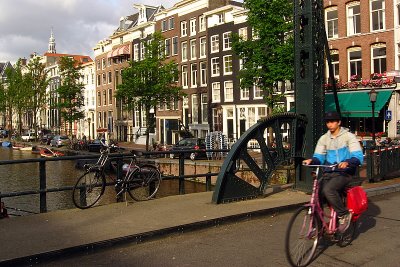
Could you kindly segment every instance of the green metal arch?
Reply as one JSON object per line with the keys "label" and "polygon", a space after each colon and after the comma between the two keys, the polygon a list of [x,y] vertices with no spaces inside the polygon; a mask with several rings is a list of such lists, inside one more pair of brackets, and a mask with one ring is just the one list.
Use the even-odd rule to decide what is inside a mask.
{"label": "green metal arch", "polygon": [[[305,136],[307,121],[306,117],[293,113],[282,113],[267,117],[267,118],[258,122],[246,131],[232,147],[225,160],[218,176],[212,200],[213,203],[220,203],[245,199],[257,197],[263,193],[268,183],[269,177],[279,164],[295,157],[304,157]],[[237,165],[240,160],[244,162],[259,180],[260,186],[256,187],[237,176]],[[263,167],[260,167],[258,163],[252,158],[248,151],[250,142],[257,143],[262,155]],[[272,131],[276,142],[273,152],[268,147],[266,137]],[[283,139],[284,137],[281,130],[283,126],[288,127],[288,136],[286,136],[287,142],[290,146],[283,146]]]}

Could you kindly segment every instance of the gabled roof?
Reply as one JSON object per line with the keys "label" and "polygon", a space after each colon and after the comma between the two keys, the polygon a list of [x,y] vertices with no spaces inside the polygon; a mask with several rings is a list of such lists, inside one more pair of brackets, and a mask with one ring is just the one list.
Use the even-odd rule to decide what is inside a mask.
{"label": "gabled roof", "polygon": [[0,75],[1,77],[5,77],[6,75],[5,73],[6,69],[10,68],[13,69],[14,69],[11,63],[9,62],[0,62]]}
{"label": "gabled roof", "polygon": [[[139,12],[134,14],[127,16],[123,18],[123,25],[121,25],[122,19],[120,20],[120,24],[117,29],[116,29],[112,35],[114,35],[130,29],[138,25],[139,17]],[[147,21],[153,21],[155,16],[155,14],[164,9],[164,7],[160,5],[156,7],[154,6],[143,5],[146,10],[145,11],[147,19]]]}

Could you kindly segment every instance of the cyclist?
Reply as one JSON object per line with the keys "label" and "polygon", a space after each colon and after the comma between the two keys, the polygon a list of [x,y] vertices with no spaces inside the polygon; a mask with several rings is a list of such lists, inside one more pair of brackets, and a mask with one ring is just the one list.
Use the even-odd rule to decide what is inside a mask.
{"label": "cyclist", "polygon": [[349,226],[351,221],[352,215],[345,206],[341,198],[340,194],[351,181],[352,177],[355,173],[357,166],[363,163],[363,155],[361,147],[355,135],[350,132],[347,128],[341,127],[341,120],[340,115],[336,112],[327,112],[324,118],[328,131],[319,139],[312,158],[302,161],[306,165],[332,165],[337,164],[337,168],[325,168],[321,184],[322,194],[337,213],[339,220],[338,232],[345,232]]}

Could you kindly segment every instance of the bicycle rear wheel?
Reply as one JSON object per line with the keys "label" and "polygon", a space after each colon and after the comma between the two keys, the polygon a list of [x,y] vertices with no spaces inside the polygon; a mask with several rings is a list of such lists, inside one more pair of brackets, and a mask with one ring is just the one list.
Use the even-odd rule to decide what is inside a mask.
{"label": "bicycle rear wheel", "polygon": [[285,250],[287,259],[291,266],[305,266],[309,264],[312,260],[316,250],[318,244],[319,238],[319,232],[318,221],[317,217],[309,213],[310,207],[303,206],[296,211],[289,222],[286,233],[285,242]]}
{"label": "bicycle rear wheel", "polygon": [[130,178],[128,180],[128,192],[132,199],[139,201],[148,200],[154,197],[158,190],[160,186],[161,180],[161,175],[159,171],[155,166],[151,165],[144,165],[140,168],[140,172],[132,173]]}
{"label": "bicycle rear wheel", "polygon": [[78,180],[75,185],[73,189],[72,196],[74,205],[78,208],[83,209],[89,208],[96,204],[104,192],[106,183],[104,174],[100,171],[96,170],[91,171],[89,170],[82,175]]}

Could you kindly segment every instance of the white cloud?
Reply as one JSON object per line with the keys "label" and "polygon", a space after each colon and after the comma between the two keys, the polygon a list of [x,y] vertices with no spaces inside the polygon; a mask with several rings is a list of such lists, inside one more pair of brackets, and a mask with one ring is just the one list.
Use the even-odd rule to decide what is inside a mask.
{"label": "white cloud", "polygon": [[47,51],[48,42],[51,28],[53,27],[56,43],[57,52],[64,53],[93,55],[92,49],[98,41],[110,35],[117,26],[120,17],[132,14],[137,11],[133,8],[133,3],[141,3],[151,5],[158,5],[162,4],[166,7],[170,7],[178,1],[164,0],[151,1],[149,0],[144,0],[140,2],[134,2],[131,0],[62,0],[0,0],[0,62],[9,61],[14,62],[21,57],[27,57],[34,52],[41,54]]}

